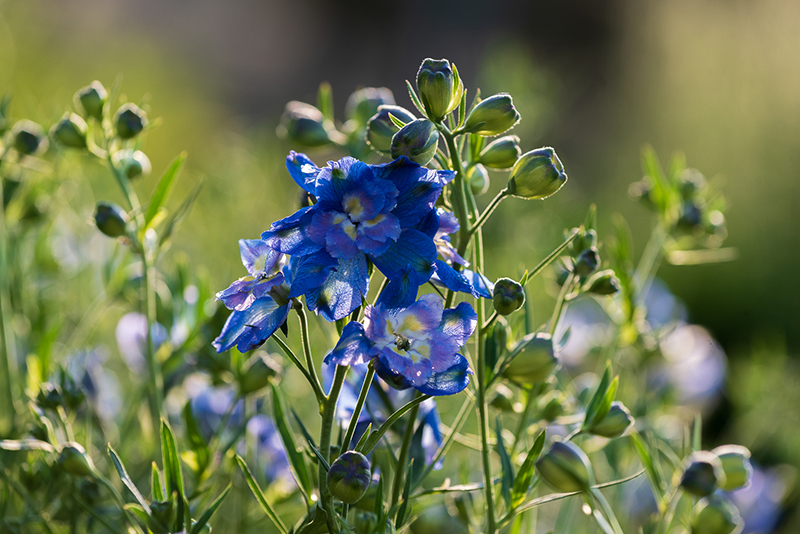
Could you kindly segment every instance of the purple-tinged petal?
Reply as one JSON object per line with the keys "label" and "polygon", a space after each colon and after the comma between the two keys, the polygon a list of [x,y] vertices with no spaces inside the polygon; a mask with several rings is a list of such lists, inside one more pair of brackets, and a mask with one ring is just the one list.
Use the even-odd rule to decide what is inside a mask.
{"label": "purple-tinged petal", "polygon": [[484,298],[491,299],[493,294],[494,284],[485,276],[468,269],[465,269],[461,271],[470,283],[473,289],[473,294],[477,297],[479,296]]}
{"label": "purple-tinged petal", "polygon": [[336,268],[330,272],[324,282],[317,288],[306,293],[308,307],[330,322],[344,318],[361,305],[362,299],[368,293],[368,269],[365,255],[361,254],[348,260],[340,259]]}
{"label": "purple-tinged petal", "polygon": [[460,229],[460,225],[455,215],[450,211],[443,208],[437,208],[437,212],[439,217],[439,225],[436,236],[438,238],[458,232]]}
{"label": "purple-tinged petal", "polygon": [[290,255],[304,255],[316,252],[321,249],[321,245],[311,240],[307,230],[315,213],[319,210],[318,205],[314,205],[299,210],[290,216],[272,224],[269,230],[263,233],[261,237],[271,248]]}
{"label": "purple-tinged petal", "polygon": [[357,228],[348,218],[330,228],[326,235],[326,251],[333,257],[348,260],[363,254],[360,250],[356,242],[357,236]]}
{"label": "purple-tinged petal", "polygon": [[345,157],[337,161],[328,162],[328,166],[322,168],[317,177],[315,194],[323,211],[341,211],[345,194],[363,180],[370,180],[374,178],[373,173],[367,165],[351,157]]}
{"label": "purple-tinged petal", "polygon": [[253,302],[251,306],[243,311],[234,311],[227,320],[218,338],[212,343],[218,352],[223,352],[236,345],[240,352],[246,352],[263,344],[287,318],[289,311],[289,304],[280,306],[270,297],[264,297]]}
{"label": "purple-tinged petal", "polygon": [[436,242],[435,239],[438,229],[440,228],[439,223],[439,216],[436,210],[430,210],[414,227],[414,229],[418,230],[428,236]]}
{"label": "purple-tinged petal", "polygon": [[269,272],[274,268],[281,256],[281,253],[275,250],[268,245],[261,239],[254,239],[250,240],[240,239],[239,244],[242,262],[250,275],[257,276],[263,272]]}
{"label": "purple-tinged petal", "polygon": [[439,175],[440,171],[428,170],[402,156],[392,162],[387,164],[372,166],[373,171],[377,177],[392,181],[398,190],[397,204],[392,213],[399,219],[402,228],[409,228],[414,226],[422,220],[433,207],[445,184],[445,178],[450,176],[450,174]]}
{"label": "purple-tinged petal", "polygon": [[352,185],[342,198],[341,210],[345,212],[353,222],[360,222],[369,220],[381,213],[385,213],[391,210],[396,202],[397,190],[390,180],[373,179],[369,180],[364,180]]}
{"label": "purple-tinged petal", "polygon": [[414,387],[424,384],[429,378],[433,372],[430,362],[424,359],[419,359],[415,362],[409,353],[401,350],[402,354],[394,350],[390,345],[382,349],[378,357],[382,364],[392,372],[401,375]]}
{"label": "purple-tinged petal", "polygon": [[379,357],[374,360],[374,364],[376,372],[380,378],[393,388],[397,390],[403,390],[412,387],[411,382],[398,372],[393,370],[385,363],[381,357]]}
{"label": "purple-tinged petal", "polygon": [[401,233],[399,222],[391,213],[379,215],[368,221],[363,222],[358,225],[357,236],[357,244],[359,248],[367,254],[378,256],[386,252],[392,241],[396,241],[399,237]]}
{"label": "purple-tinged petal", "polygon": [[459,392],[466,388],[469,383],[469,375],[472,374],[467,361],[461,354],[456,354],[456,360],[454,364],[444,372],[437,373],[433,373],[423,385],[414,387],[421,393],[434,396],[451,395]]}
{"label": "purple-tinged petal", "polygon": [[469,338],[475,330],[477,323],[477,314],[469,303],[463,302],[456,307],[444,310],[439,329],[442,333],[454,340],[458,347],[464,346]]}
{"label": "purple-tinged petal", "polygon": [[450,290],[458,292],[473,293],[474,289],[467,278],[462,273],[457,271],[443,260],[437,260],[434,262],[435,271],[431,278],[434,285],[441,285]]}
{"label": "purple-tinged petal", "polygon": [[246,309],[251,305],[253,301],[266,295],[271,288],[284,282],[284,276],[281,272],[266,278],[254,278],[251,276],[244,277],[234,282],[226,289],[216,294],[216,299],[222,301],[225,306],[231,310],[242,311]]}
{"label": "purple-tinged petal", "polygon": [[411,269],[406,269],[402,277],[397,280],[390,280],[387,285],[378,297],[378,303],[387,308],[405,308],[412,304],[416,299],[418,291],[418,285],[412,281]]}
{"label": "purple-tinged petal", "polygon": [[415,229],[406,229],[401,234],[397,241],[392,243],[385,253],[379,256],[370,256],[376,267],[390,280],[401,280],[406,273],[406,269],[410,267],[413,275],[411,281],[417,285],[422,285],[428,280],[433,272],[433,264],[436,258],[436,249],[431,238]]}
{"label": "purple-tinged petal", "polygon": [[291,176],[300,187],[309,193],[315,194],[316,186],[316,178],[320,170],[304,153],[298,153],[291,150],[286,159],[286,166]]}
{"label": "purple-tinged petal", "polygon": [[387,310],[384,306],[380,305],[375,306],[367,305],[364,311],[364,318],[365,334],[368,339],[374,343],[385,342],[394,338],[393,327],[390,316]]}
{"label": "purple-tinged petal", "polygon": [[330,256],[324,249],[318,252],[297,258],[293,261],[292,277],[293,279],[289,296],[290,298],[297,297],[320,287],[328,277],[338,266],[338,260]]}
{"label": "purple-tinged petal", "polygon": [[325,358],[324,362],[328,365],[333,364],[347,366],[363,364],[368,362],[374,356],[372,352],[372,343],[364,336],[364,328],[362,324],[355,321],[350,321],[343,329],[339,340],[334,348]]}
{"label": "purple-tinged petal", "polygon": [[433,330],[437,329],[443,319],[444,301],[438,294],[427,294],[422,296],[414,303],[404,309],[390,312],[390,316],[394,327],[394,332],[410,339],[426,339]]}

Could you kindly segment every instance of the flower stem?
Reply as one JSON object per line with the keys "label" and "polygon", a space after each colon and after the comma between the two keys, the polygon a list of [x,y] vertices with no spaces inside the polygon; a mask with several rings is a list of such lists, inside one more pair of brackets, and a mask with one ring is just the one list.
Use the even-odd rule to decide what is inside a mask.
{"label": "flower stem", "polygon": [[318,402],[320,404],[325,401],[325,395],[317,382],[315,382],[311,375],[291,349],[279,336],[275,335],[272,338],[281,348],[286,355],[290,358],[295,365],[301,372],[313,389]]}
{"label": "flower stem", "polygon": [[566,308],[566,297],[571,290],[575,277],[575,273],[570,273],[567,279],[564,283],[558,296],[548,328],[548,333],[553,336],[563,313]]}
{"label": "flower stem", "polygon": [[[304,307],[298,304],[295,308],[301,324],[301,333],[303,350],[306,361],[307,369],[308,374],[315,385],[315,390],[323,391],[316,370],[310,345],[308,319]],[[338,391],[335,396],[338,398]]]}
{"label": "flower stem", "polygon": [[[4,404],[10,416],[10,427],[12,436],[16,428],[17,408],[14,402],[13,389],[18,382],[16,378],[18,365],[15,336],[12,321],[12,310],[10,296],[9,242],[5,214],[5,200],[3,194],[2,187],[0,187],[0,318],[4,343],[2,352],[4,381],[3,388],[6,399]],[[0,166],[7,153],[6,148],[0,156]]]}
{"label": "flower stem", "polygon": [[443,124],[437,124],[438,128],[445,140],[448,150],[452,166],[456,173],[453,184],[454,210],[460,226],[459,235],[459,245],[457,249],[458,253],[463,257],[471,237],[471,228],[469,218],[469,211],[467,203],[467,190],[465,182],[465,172],[458,149],[455,142],[455,135]]}
{"label": "flower stem", "polygon": [[[349,367],[337,365],[331,389],[324,403],[322,417],[319,446],[319,452],[327,463],[330,459],[330,453],[331,437],[337,401]],[[329,532],[334,533],[339,532],[338,524],[334,516],[335,512],[331,496],[327,486],[327,472],[324,466],[320,462],[318,480],[321,506],[326,513]],[[301,319],[305,317],[303,312]]]}
{"label": "flower stem", "polygon": [[[419,402],[410,410],[396,466],[390,504],[390,511],[398,502],[403,486],[403,480],[407,465],[411,442],[413,437],[415,424],[419,410]],[[419,392],[416,397],[420,397]]]}
{"label": "flower stem", "polygon": [[480,215],[476,221],[472,226],[470,230],[470,236],[474,234],[479,229],[480,229],[492,214],[495,209],[499,206],[500,202],[508,196],[508,192],[507,188],[504,188],[496,195]]}
{"label": "flower stem", "polygon": [[348,449],[353,437],[361,413],[373,381],[375,373],[374,367],[370,361],[362,386],[362,387],[351,417],[346,433],[342,442],[344,447]]}

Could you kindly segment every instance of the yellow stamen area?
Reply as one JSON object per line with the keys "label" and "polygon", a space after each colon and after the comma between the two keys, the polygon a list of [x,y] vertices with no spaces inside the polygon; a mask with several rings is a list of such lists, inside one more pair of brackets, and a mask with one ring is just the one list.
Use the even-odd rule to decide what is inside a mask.
{"label": "yellow stamen area", "polygon": [[343,200],[343,206],[346,213],[353,217],[358,218],[364,213],[364,209],[360,199],[355,195],[347,195]]}

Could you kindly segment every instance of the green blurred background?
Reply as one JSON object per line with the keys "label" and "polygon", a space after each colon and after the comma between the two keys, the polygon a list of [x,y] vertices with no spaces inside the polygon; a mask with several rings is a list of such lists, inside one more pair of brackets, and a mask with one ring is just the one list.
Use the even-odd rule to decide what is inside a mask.
{"label": "green blurred background", "polygon": [[[295,190],[282,165],[288,147],[273,133],[286,100],[313,101],[319,81],[331,81],[339,117],[349,93],[361,85],[388,86],[400,105],[411,107],[403,87],[424,57],[446,57],[456,63],[468,88],[481,87],[483,94],[510,91],[524,119],[513,132],[522,138],[524,151],[547,144],[556,148],[571,178],[567,187],[547,203],[507,202],[489,226],[488,275],[495,278],[534,263],[559,241],[562,229],[580,223],[590,203],[598,203],[601,236],[611,233],[610,216],[617,211],[628,219],[640,251],[651,229],[651,214],[627,198],[627,185],[641,177],[639,154],[642,143],[652,143],[664,162],[675,149],[685,152],[689,165],[720,181],[729,201],[727,245],[738,249],[737,261],[696,267],[664,266],[659,274],[690,309],[690,320],[711,330],[730,358],[730,378],[724,399],[711,419],[712,441],[730,439],[751,447],[762,462],[800,464],[800,291],[800,239],[794,227],[800,211],[800,3],[788,1],[624,0],[496,3],[412,0],[402,3],[308,0],[172,0],[72,0],[0,0],[0,91],[13,94],[12,113],[49,125],[63,113],[76,89],[97,78],[108,86],[121,74],[124,94],[134,102],[145,100],[161,124],[150,132],[146,148],[156,172],[140,187],[149,190],[160,172],[181,149],[190,152],[184,191],[202,177],[206,186],[175,247],[209,272],[219,289],[241,274],[236,240],[257,237],[272,221],[294,211]],[[117,193],[100,168],[87,177],[97,198],[116,197]],[[88,220],[94,201],[76,196],[70,200]],[[543,318],[550,310],[546,295],[535,302]],[[336,153],[310,153],[319,164]],[[499,174],[492,192],[504,186]]]}

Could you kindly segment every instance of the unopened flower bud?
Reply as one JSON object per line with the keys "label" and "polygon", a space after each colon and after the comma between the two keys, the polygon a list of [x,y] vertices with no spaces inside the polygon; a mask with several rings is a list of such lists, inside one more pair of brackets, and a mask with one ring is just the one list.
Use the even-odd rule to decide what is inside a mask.
{"label": "unopened flower bud", "polygon": [[529,386],[547,379],[557,366],[558,362],[552,336],[546,333],[533,333],[523,337],[511,351],[517,352],[503,373],[505,377],[523,386]]}
{"label": "unopened flower bud", "polygon": [[581,231],[571,243],[571,248],[573,252],[573,256],[576,256],[585,250],[589,248],[597,246],[597,232],[593,229]]}
{"label": "unopened flower bud", "polygon": [[614,401],[605,417],[599,421],[594,422],[587,430],[593,434],[608,438],[615,438],[620,436],[633,424],[634,420],[627,407],[619,401]]}
{"label": "unopened flower bud", "polygon": [[130,139],[135,137],[148,125],[148,120],[144,111],[134,104],[128,103],[120,107],[116,114],[114,119],[117,135],[122,139]]}
{"label": "unopened flower bud", "polygon": [[483,136],[494,136],[505,132],[517,124],[520,119],[520,115],[514,106],[511,96],[505,93],[501,93],[488,97],[477,104],[469,114],[461,130]]}
{"label": "unopened flower bud", "polygon": [[685,231],[690,232],[697,230],[702,225],[703,219],[703,213],[704,207],[702,202],[698,199],[684,201],[681,206],[681,213],[677,222],[677,227]]}
{"label": "unopened flower bud", "polygon": [[597,272],[590,277],[583,286],[583,291],[597,295],[607,296],[615,294],[621,290],[621,285],[620,280],[616,276],[613,270],[610,269]]}
{"label": "unopened flower bud", "polygon": [[558,491],[565,492],[584,491],[589,489],[594,483],[593,471],[589,460],[585,453],[576,445],[571,442],[556,441],[537,461],[536,467],[541,477],[552,487]]}
{"label": "unopened flower bud", "polygon": [[542,396],[538,401],[539,412],[541,419],[551,422],[565,413],[565,406],[569,400],[567,398],[562,391],[553,390]]}
{"label": "unopened flower bud", "polygon": [[379,88],[367,87],[358,90],[351,94],[347,102],[345,109],[345,114],[348,120],[354,120],[362,127],[367,124],[367,121],[377,113],[380,106],[387,105],[395,105],[395,100],[390,89],[383,87]]}
{"label": "unopened flower bud", "polygon": [[596,247],[591,247],[585,250],[578,255],[575,260],[573,270],[578,275],[584,277],[588,276],[594,272],[598,267],[600,263],[600,258],[599,253]]}
{"label": "unopened flower bud", "polygon": [[507,186],[509,194],[526,199],[543,199],[553,195],[566,183],[568,178],[563,166],[552,147],[544,147],[523,154],[517,161],[512,168]]}
{"label": "unopened flower bud", "polygon": [[21,120],[16,123],[12,129],[13,146],[18,153],[22,155],[32,155],[45,149],[47,144],[43,129],[37,124],[29,120]]}
{"label": "unopened flower bud", "polygon": [[72,113],[66,113],[53,127],[50,134],[62,145],[69,148],[85,148],[87,143],[86,139],[87,133],[87,126],[85,121],[79,115]]}
{"label": "unopened flower bud", "polygon": [[521,284],[509,278],[501,278],[496,281],[493,292],[493,305],[498,314],[505,316],[521,308],[525,302],[525,291]]}
{"label": "unopened flower bud", "polygon": [[94,81],[88,86],[81,89],[76,93],[74,98],[75,104],[78,109],[83,111],[84,116],[93,118],[97,120],[102,120],[104,107],[108,97],[107,91],[99,81]]}
{"label": "unopened flower bud", "polygon": [[471,167],[470,167],[466,174],[467,183],[468,183],[474,196],[478,196],[483,194],[488,190],[490,183],[488,172],[482,164],[477,164]]}
{"label": "unopened flower bud", "polygon": [[511,168],[521,155],[521,150],[519,144],[519,138],[516,136],[504,136],[493,141],[483,148],[478,157],[478,162],[488,167],[498,169],[507,169]]}
{"label": "unopened flower bud", "polygon": [[279,137],[306,147],[319,147],[332,143],[331,134],[333,127],[324,117],[321,111],[314,106],[296,101],[292,101],[287,104],[278,129]]}
{"label": "unopened flower bud", "polygon": [[463,91],[463,84],[454,65],[445,59],[437,60],[427,58],[422,63],[417,74],[416,82],[419,95],[428,116],[431,120],[439,122],[459,105]]}
{"label": "unopened flower bud", "polygon": [[49,382],[45,382],[40,385],[40,390],[37,396],[37,404],[43,408],[54,410],[63,404],[63,398],[61,390],[58,385]]}
{"label": "unopened flower bud", "polygon": [[378,531],[378,518],[376,514],[372,512],[361,512],[356,515],[355,522],[355,534],[376,534]]}
{"label": "unopened flower bud", "polygon": [[270,384],[274,378],[280,371],[280,367],[272,359],[268,354],[262,351],[257,351],[245,364],[241,375],[239,378],[239,385],[240,393],[244,395],[258,391]]}
{"label": "unopened flower bud", "polygon": [[706,187],[706,179],[700,172],[695,169],[685,169],[679,180],[679,190],[683,199],[687,200],[690,199]]}
{"label": "unopened flower bud", "polygon": [[506,412],[515,412],[515,405],[514,401],[515,397],[514,393],[506,386],[500,383],[496,388],[495,393],[489,404],[501,411]]}
{"label": "unopened flower bud", "polygon": [[732,534],[741,532],[744,522],[735,506],[727,499],[719,495],[713,495],[709,497],[701,499],[694,508],[692,513],[691,530],[691,534]]}
{"label": "unopened flower bud", "polygon": [[400,129],[390,118],[390,114],[399,120],[406,124],[415,120],[416,118],[411,112],[399,106],[389,105],[383,105],[378,108],[377,113],[368,120],[367,127],[366,137],[370,146],[377,151],[386,154],[390,154],[392,138]]}
{"label": "unopened flower bud", "polygon": [[723,445],[710,451],[718,456],[725,476],[724,483],[720,483],[719,486],[723,491],[730,491],[744,487],[748,484],[752,475],[752,467],[750,461],[750,451],[745,447],[737,445]]}
{"label": "unopened flower bud", "polygon": [[412,161],[420,165],[426,165],[434,157],[438,145],[439,133],[434,124],[430,121],[426,119],[417,119],[407,124],[394,135],[392,139],[390,152],[392,158],[397,158],[401,156],[406,156]]}
{"label": "unopened flower bud", "polygon": [[713,493],[721,483],[725,483],[725,475],[719,458],[714,454],[707,451],[696,451],[689,456],[686,463],[686,467],[681,479],[680,485],[684,491],[699,497],[704,497]]}
{"label": "unopened flower bud", "polygon": [[127,223],[128,219],[127,215],[120,206],[110,202],[101,201],[97,203],[94,218],[97,228],[104,234],[110,237],[114,238],[122,236],[127,233]]}
{"label": "unopened flower bud", "polygon": [[84,476],[91,477],[95,475],[95,469],[90,457],[87,454],[85,450],[80,444],[73,442],[67,442],[62,448],[58,460],[59,466],[67,473],[71,475],[80,477]]}
{"label": "unopened flower bud", "polygon": [[354,451],[347,451],[338,457],[331,467],[327,474],[327,482],[330,493],[344,503],[353,504],[359,501],[367,491],[371,480],[371,472],[369,460],[361,453]]}
{"label": "unopened flower bud", "polygon": [[140,150],[123,149],[116,152],[112,158],[115,165],[118,168],[130,179],[135,179],[141,177],[145,177],[149,175],[152,168],[149,158]]}

